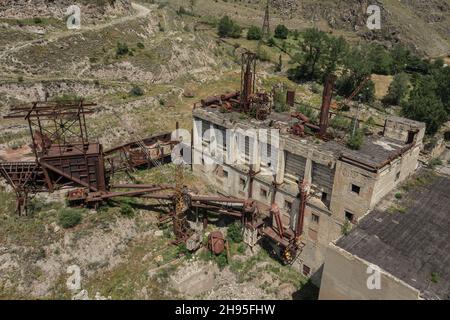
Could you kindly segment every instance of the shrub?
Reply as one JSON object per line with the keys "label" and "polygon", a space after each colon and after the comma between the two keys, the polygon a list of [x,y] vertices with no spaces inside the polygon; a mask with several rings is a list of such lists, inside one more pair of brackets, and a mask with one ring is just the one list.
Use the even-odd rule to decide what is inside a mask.
{"label": "shrub", "polygon": [[184,255],[187,259],[191,259],[192,258],[192,254],[187,248],[185,243],[181,243],[177,248],[177,251],[178,255]]}
{"label": "shrub", "polygon": [[351,127],[351,122],[350,120],[338,115],[337,115],[331,119],[330,122],[330,126],[335,129],[346,131],[348,131]]}
{"label": "shrub", "polygon": [[137,48],[142,49],[146,48],[145,47],[145,45],[143,43],[139,42],[137,44]]}
{"label": "shrub", "polygon": [[231,37],[232,38],[239,38],[241,35],[242,30],[240,26],[235,23],[230,17],[226,16],[225,16],[219,21],[218,28],[218,33],[221,38]]}
{"label": "shrub", "polygon": [[220,269],[222,270],[228,263],[228,261],[226,251],[223,251],[220,255],[216,256],[215,256],[214,260],[215,260],[219,268]]}
{"label": "shrub", "polygon": [[262,32],[260,28],[255,26],[251,26],[248,31],[247,34],[247,39],[250,40],[260,40],[262,37]]}
{"label": "shrub", "polygon": [[358,130],[348,138],[347,143],[347,145],[350,149],[355,150],[359,150],[361,147],[364,141],[364,137],[363,133],[359,130]]}
{"label": "shrub", "polygon": [[264,62],[264,61],[269,62],[271,61],[269,53],[261,47],[260,46],[257,50],[256,55],[257,59]]}
{"label": "shrub", "polygon": [[43,22],[41,18],[37,17],[35,17],[34,19],[33,17],[33,22],[36,24],[41,24]]}
{"label": "shrub", "polygon": [[180,6],[177,12],[177,14],[181,16],[181,15],[185,15],[188,14],[187,10],[182,6]]}
{"label": "shrub", "polygon": [[125,43],[118,42],[117,44],[116,53],[117,56],[121,56],[125,55],[129,53],[129,49],[127,44]]}
{"label": "shrub", "polygon": [[237,252],[240,254],[244,254],[246,250],[246,245],[244,243],[240,243],[242,244],[239,244],[237,248]]}
{"label": "shrub", "polygon": [[126,203],[124,204],[122,204],[120,208],[120,214],[123,216],[129,217],[133,217],[135,212],[134,211],[130,204]]}
{"label": "shrub", "polygon": [[383,102],[387,104],[393,105],[397,105],[404,99],[408,92],[409,86],[409,76],[405,73],[400,73],[395,76],[392,83],[390,84],[389,89],[387,95],[383,98]]}
{"label": "shrub", "polygon": [[346,236],[350,234],[352,227],[350,221],[347,219],[345,219],[345,221],[343,225],[342,226],[342,230],[341,228],[342,234]]}
{"label": "shrub", "polygon": [[306,116],[313,122],[317,121],[318,115],[316,111],[311,106],[304,103],[302,103],[297,109],[297,111],[305,115]]}
{"label": "shrub", "polygon": [[396,193],[395,196],[395,198],[400,200],[401,198],[402,200],[403,195],[400,193]]}
{"label": "shrub", "polygon": [[66,229],[71,228],[77,225],[81,222],[82,218],[80,211],[75,209],[69,208],[65,209],[62,209],[59,213],[59,218],[58,216],[59,221],[59,225]]}
{"label": "shrub", "polygon": [[282,25],[278,25],[275,30],[274,34],[275,38],[282,39],[287,39],[289,33],[289,29],[286,26]]}
{"label": "shrub", "polygon": [[289,107],[286,102],[286,90],[282,89],[279,89],[274,92],[274,108],[275,112],[280,112],[278,113],[289,111]]}
{"label": "shrub", "polygon": [[237,222],[236,222],[232,224],[231,224],[228,229],[227,235],[230,240],[231,241],[235,243],[239,243],[243,241],[243,234],[242,227],[241,223]]}
{"label": "shrub", "polygon": [[130,90],[129,95],[132,96],[140,96],[144,95],[144,90],[138,86],[135,86]]}
{"label": "shrub", "polygon": [[273,39],[272,37],[268,39],[267,44],[269,47],[272,47],[276,45],[276,43],[274,39],[274,37]]}
{"label": "shrub", "polygon": [[434,283],[438,283],[439,281],[439,277],[438,273],[434,272],[432,273],[431,274],[431,281]]}

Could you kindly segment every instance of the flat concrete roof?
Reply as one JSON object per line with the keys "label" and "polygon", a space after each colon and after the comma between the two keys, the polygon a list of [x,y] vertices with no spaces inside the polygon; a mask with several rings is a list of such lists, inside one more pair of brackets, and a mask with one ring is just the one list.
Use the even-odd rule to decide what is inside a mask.
{"label": "flat concrete roof", "polygon": [[[402,141],[389,138],[380,135],[366,136],[360,150],[350,150],[344,141],[339,141],[335,140],[325,141],[321,140],[314,136],[297,137],[291,134],[285,133],[284,135],[310,145],[319,151],[334,155],[335,160],[343,156],[362,163],[369,169],[374,171],[383,167],[396,158],[403,154],[409,146]],[[216,124],[226,126],[226,122],[230,122],[246,128],[260,128],[258,129],[280,128],[281,132],[285,132],[296,120],[291,118],[290,113],[280,113],[272,112],[267,120],[263,121],[259,121],[253,118],[244,118],[240,112],[228,112],[222,113],[218,108],[206,107],[199,107],[193,110],[193,115],[210,121],[217,122]],[[411,120],[404,119],[406,122]]]}
{"label": "flat concrete roof", "polygon": [[[357,227],[352,230],[349,235],[338,240],[337,245],[348,252],[376,265],[420,291],[423,298],[430,299],[450,299],[450,177],[438,176],[430,178],[425,170],[418,174],[419,180],[412,178],[412,182],[418,186],[413,187],[396,205],[404,209],[399,211],[382,209],[383,200],[379,206],[360,221]],[[432,281],[432,274],[436,275],[436,282]],[[385,200],[393,197],[395,190]]]}
{"label": "flat concrete roof", "polygon": [[322,146],[323,149],[326,149],[334,152],[341,157],[353,159],[367,165],[378,169],[385,166],[388,162],[393,160],[404,153],[408,147],[408,146],[401,141],[382,136],[366,136],[359,150],[352,150],[342,143],[338,143],[337,141],[329,141]]}

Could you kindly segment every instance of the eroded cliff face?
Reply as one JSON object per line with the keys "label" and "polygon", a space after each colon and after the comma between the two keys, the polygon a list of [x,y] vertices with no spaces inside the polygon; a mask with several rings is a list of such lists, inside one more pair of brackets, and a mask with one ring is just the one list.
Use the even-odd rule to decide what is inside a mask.
{"label": "eroded cliff face", "polygon": [[[74,4],[74,1],[66,0],[0,0],[0,18],[15,19],[24,19],[38,17],[50,17],[60,19],[65,18],[67,8]],[[89,21],[100,20],[105,18],[108,16],[114,16],[126,14],[131,11],[131,4],[129,0],[83,0],[75,2],[80,7],[83,18]]]}

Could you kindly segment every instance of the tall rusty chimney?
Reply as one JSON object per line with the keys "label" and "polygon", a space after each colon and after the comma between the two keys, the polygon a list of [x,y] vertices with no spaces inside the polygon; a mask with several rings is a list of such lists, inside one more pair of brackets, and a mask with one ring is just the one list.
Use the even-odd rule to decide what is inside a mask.
{"label": "tall rusty chimney", "polygon": [[334,86],[335,85],[336,77],[335,75],[329,74],[326,78],[324,88],[322,100],[322,104],[320,116],[320,130],[319,134],[321,137],[325,137],[328,128],[329,122],[329,114]]}

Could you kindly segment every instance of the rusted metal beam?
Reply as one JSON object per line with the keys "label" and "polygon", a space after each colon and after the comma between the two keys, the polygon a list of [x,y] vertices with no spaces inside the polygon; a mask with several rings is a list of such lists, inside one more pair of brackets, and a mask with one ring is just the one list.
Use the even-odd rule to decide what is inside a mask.
{"label": "rusted metal beam", "polygon": [[329,113],[331,104],[334,85],[336,80],[336,76],[329,74],[326,78],[324,88],[322,99],[322,104],[320,116],[320,131],[319,133],[321,137],[325,137],[328,128],[329,122]]}
{"label": "rusted metal beam", "polygon": [[76,183],[89,189],[89,190],[97,192],[98,190],[97,188],[93,186],[88,183],[81,180],[68,174],[49,164],[44,161],[39,161],[39,164],[44,167],[68,179]]}

